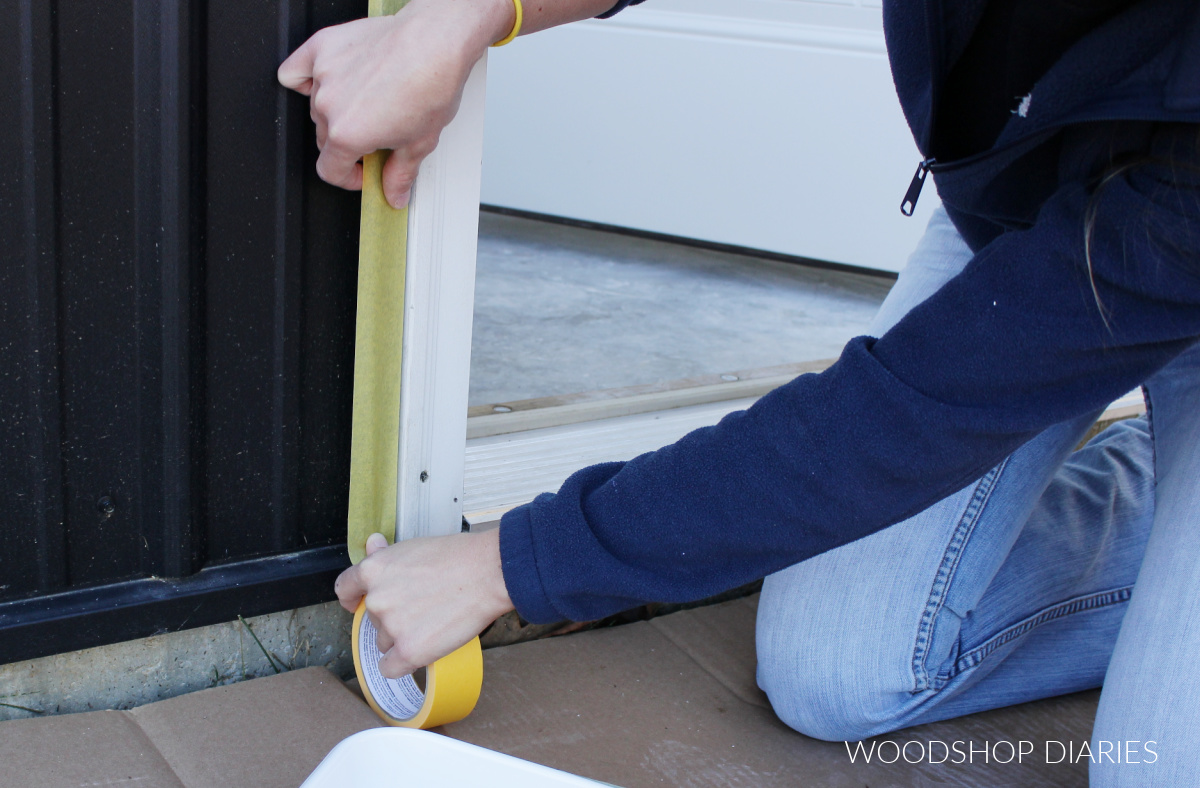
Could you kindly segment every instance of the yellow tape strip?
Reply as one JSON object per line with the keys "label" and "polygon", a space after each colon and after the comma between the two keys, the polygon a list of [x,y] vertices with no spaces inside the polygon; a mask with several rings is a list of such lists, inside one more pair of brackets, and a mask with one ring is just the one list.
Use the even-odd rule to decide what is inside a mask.
{"label": "yellow tape strip", "polygon": [[[381,175],[387,152],[381,151],[364,157],[353,399],[347,546],[353,564],[364,559],[367,536],[379,531],[391,542],[395,540],[407,227],[408,211],[391,209],[383,193]],[[479,697],[482,683],[482,655],[478,638],[426,668],[426,686],[423,692],[411,675],[394,681],[379,674],[374,628],[364,614],[365,602],[360,604],[353,623],[353,654],[356,673],[368,703],[389,724],[407,727],[428,728],[462,719],[470,713]],[[406,0],[369,0],[369,16],[396,13]]]}
{"label": "yellow tape strip", "polygon": [[[370,534],[378,532],[394,542],[395,528],[404,295],[408,210],[392,210],[383,193],[381,174],[388,152],[380,151],[364,157],[360,229],[360,239],[353,396],[350,480],[346,546],[353,564],[365,558],[365,541]],[[370,17],[396,13],[405,0],[369,0]]]}
{"label": "yellow tape strip", "polygon": [[380,175],[386,152],[376,152],[364,158],[364,180],[360,234],[359,275],[356,327],[347,548],[354,564],[364,559],[367,536],[378,531],[393,542],[395,531],[404,294],[407,210],[394,211],[384,200]]}

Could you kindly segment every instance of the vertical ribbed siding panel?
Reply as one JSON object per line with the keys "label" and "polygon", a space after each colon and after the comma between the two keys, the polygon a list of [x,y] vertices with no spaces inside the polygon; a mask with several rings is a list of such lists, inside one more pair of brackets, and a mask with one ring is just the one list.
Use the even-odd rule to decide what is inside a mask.
{"label": "vertical ribbed siding panel", "polygon": [[295,24],[303,31],[305,6],[296,0],[273,3],[209,4],[206,157],[208,165],[206,240],[207,406],[207,527],[211,560],[286,550],[296,545],[296,488],[298,480],[301,233],[300,219],[302,178],[298,162],[300,123],[274,76]]}
{"label": "vertical ribbed siding panel", "polygon": [[58,144],[58,222],[61,301],[60,364],[63,398],[63,457],[69,582],[74,586],[138,576],[151,551],[142,531],[144,519],[155,514],[153,497],[144,494],[143,465],[155,446],[142,446],[144,421],[156,398],[147,399],[147,388],[158,385],[156,370],[146,368],[142,355],[145,336],[155,333],[160,316],[158,305],[145,300],[141,278],[157,275],[155,263],[144,259],[138,237],[139,183],[140,168],[155,165],[153,154],[146,162],[137,147],[138,111],[154,111],[138,102],[146,74],[137,67],[134,0],[114,0],[108,3],[59,3],[55,13]]}
{"label": "vertical ribbed siding panel", "polygon": [[[304,120],[308,115],[306,103],[294,101],[295,94],[275,84],[274,93],[276,118],[273,184],[274,188],[274,309],[272,339],[272,456],[270,492],[274,516],[268,544],[272,552],[300,547],[298,523],[298,492],[301,458],[300,414],[303,289],[303,140],[311,135]],[[308,4],[303,0],[277,0],[273,65],[277,67],[304,39],[308,21]]]}
{"label": "vertical ribbed siding panel", "polygon": [[[306,98],[289,93],[291,127],[299,138],[303,157],[297,169],[304,179],[303,228],[303,294],[300,408],[302,458],[298,491],[298,512],[301,543],[307,546],[344,542],[346,529],[354,336],[357,289],[357,262],[360,195],[323,184],[315,174],[317,151],[312,135]],[[366,0],[324,0],[311,4],[309,26],[292,41],[297,46],[310,31],[366,15]]]}
{"label": "vertical ribbed siding panel", "polygon": [[138,306],[137,342],[139,419],[138,448],[139,531],[145,548],[138,574],[182,577],[197,570],[199,547],[194,538],[190,427],[191,401],[189,386],[192,368],[190,291],[193,267],[199,262],[191,217],[194,174],[190,128],[194,76],[191,52],[193,32],[192,4],[186,0],[134,0],[133,13],[135,183],[134,188],[135,272]]}
{"label": "vertical ribbed siding panel", "polygon": [[60,443],[61,413],[58,367],[59,295],[55,227],[56,198],[53,3],[42,0],[19,0],[0,5],[0,83],[9,87],[0,92],[0,116],[7,120],[0,128],[0,475],[6,492],[0,510],[0,600],[61,589],[67,583]]}
{"label": "vertical ribbed siding panel", "polygon": [[[0,640],[18,632],[23,656],[83,646],[329,598],[328,577],[343,555],[327,548],[235,567],[229,577],[259,577],[254,599],[212,584],[214,565],[341,542],[345,534],[359,197],[319,182],[307,101],[275,83],[276,65],[315,29],[363,15],[364,0],[292,0],[238,4],[191,0],[117,0],[106,4],[16,0],[0,5],[0,83],[12,87],[0,93],[0,137],[0,484],[8,496],[0,502]],[[104,599],[122,599],[116,620]],[[189,578],[169,587],[156,578]]]}

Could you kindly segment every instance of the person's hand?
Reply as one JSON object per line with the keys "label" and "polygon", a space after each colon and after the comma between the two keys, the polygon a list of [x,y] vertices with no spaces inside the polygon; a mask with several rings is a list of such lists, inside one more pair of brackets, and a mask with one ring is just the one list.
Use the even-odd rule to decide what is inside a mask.
{"label": "person's hand", "polygon": [[308,96],[320,154],[316,166],[319,176],[331,184],[349,189],[362,188],[362,156],[384,148],[392,150],[382,174],[385,197],[395,209],[407,204],[420,162],[435,149],[441,132],[457,113],[463,87],[472,67],[490,44],[508,33],[516,19],[512,0],[412,0],[397,15],[358,20],[319,31],[287,58],[277,71],[280,84]]}
{"label": "person's hand", "polygon": [[367,613],[378,631],[377,646],[384,655],[378,666],[385,677],[397,678],[429,664],[460,647],[512,607],[503,579],[499,548],[499,528],[488,532],[406,540],[390,547],[383,536],[375,533],[367,540],[365,560],[341,573],[334,586],[342,607],[353,612],[365,595]]}

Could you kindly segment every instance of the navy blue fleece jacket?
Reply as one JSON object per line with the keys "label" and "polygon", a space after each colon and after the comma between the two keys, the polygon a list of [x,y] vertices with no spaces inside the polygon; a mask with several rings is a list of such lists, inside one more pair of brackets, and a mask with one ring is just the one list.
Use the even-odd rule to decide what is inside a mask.
{"label": "navy blue fleece jacket", "polygon": [[[856,337],[828,371],[800,377],[718,424],[625,463],[605,463],[576,472],[559,490],[506,514],[500,532],[504,576],[515,607],[527,620],[591,619],[649,601],[690,601],[749,581],[899,522],[973,481],[1045,427],[1100,408],[1143,381],[1200,337],[1200,161],[1194,124],[1200,121],[1200,5],[1188,0],[1141,0],[1076,42],[1037,83],[990,150],[956,161],[932,163],[933,180],[948,211],[976,255],[963,272],[880,338]],[[987,0],[893,0],[884,4],[885,33],[899,98],[923,156],[936,160],[939,145],[930,137],[945,76],[973,33]],[[1085,221],[1094,215],[1090,270],[1084,253]]]}

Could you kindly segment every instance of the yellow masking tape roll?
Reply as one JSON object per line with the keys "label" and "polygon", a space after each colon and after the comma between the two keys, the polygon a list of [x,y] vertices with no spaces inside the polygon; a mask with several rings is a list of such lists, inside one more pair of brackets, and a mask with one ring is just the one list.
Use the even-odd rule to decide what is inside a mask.
{"label": "yellow masking tape roll", "polygon": [[352,647],[354,664],[360,686],[369,704],[384,721],[393,726],[426,729],[463,719],[473,710],[481,692],[483,667],[480,640],[476,637],[462,647],[425,668],[425,685],[423,691],[414,674],[395,679],[388,679],[379,672],[378,663],[382,655],[376,645],[376,630],[365,612],[365,603],[360,603],[354,618],[352,630]]}

